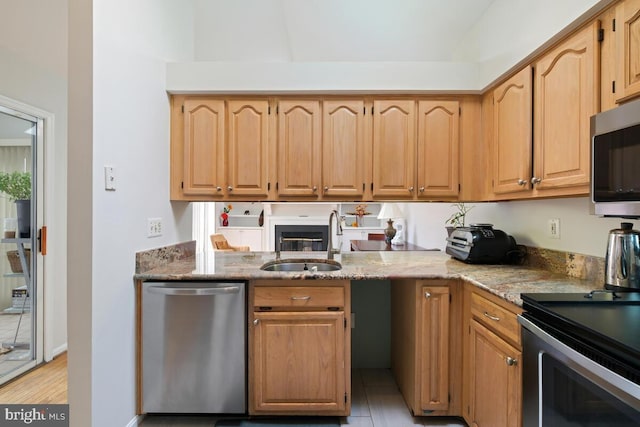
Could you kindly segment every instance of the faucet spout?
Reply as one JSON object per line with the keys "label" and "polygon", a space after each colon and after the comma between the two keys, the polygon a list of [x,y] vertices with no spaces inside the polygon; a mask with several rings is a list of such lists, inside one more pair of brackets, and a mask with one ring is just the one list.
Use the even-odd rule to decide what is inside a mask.
{"label": "faucet spout", "polygon": [[327,259],[332,260],[334,259],[334,254],[339,253],[340,249],[333,249],[332,236],[333,238],[333,224],[332,219],[335,218],[336,226],[336,235],[341,236],[342,234],[342,228],[337,210],[332,210],[329,217],[329,222],[327,252]]}

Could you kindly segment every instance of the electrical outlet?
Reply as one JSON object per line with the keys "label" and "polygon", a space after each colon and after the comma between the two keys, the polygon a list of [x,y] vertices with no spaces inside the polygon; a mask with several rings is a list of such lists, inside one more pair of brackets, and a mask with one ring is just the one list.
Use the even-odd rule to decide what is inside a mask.
{"label": "electrical outlet", "polygon": [[157,237],[162,235],[162,219],[160,218],[148,218],[147,221],[147,236],[150,237]]}
{"label": "electrical outlet", "polygon": [[560,219],[556,218],[554,219],[549,219],[548,222],[548,226],[547,231],[548,237],[555,239],[560,239]]}

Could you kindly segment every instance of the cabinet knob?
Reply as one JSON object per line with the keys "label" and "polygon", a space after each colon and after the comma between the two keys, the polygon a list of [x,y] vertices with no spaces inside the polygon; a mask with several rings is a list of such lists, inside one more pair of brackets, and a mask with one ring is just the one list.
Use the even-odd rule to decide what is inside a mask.
{"label": "cabinet knob", "polygon": [[317,192],[317,186],[313,186],[312,190],[314,193]]}
{"label": "cabinet knob", "polygon": [[518,361],[518,360],[511,357],[506,357],[506,364],[509,366],[513,366],[517,365]]}
{"label": "cabinet knob", "polygon": [[536,177],[532,177],[531,182],[531,184],[535,184],[534,185],[539,183],[543,180],[540,178]]}
{"label": "cabinet knob", "polygon": [[227,188],[228,191],[232,191],[233,189],[233,187],[229,185]]}
{"label": "cabinet knob", "polygon": [[414,191],[414,187],[412,186],[408,188],[409,192],[413,192]]}
{"label": "cabinet knob", "polygon": [[330,187],[326,186],[324,188],[324,192],[328,192],[329,188]]}
{"label": "cabinet knob", "polygon": [[220,192],[222,189],[220,186],[216,186],[216,191]]}
{"label": "cabinet knob", "polygon": [[425,190],[425,187],[423,186],[419,188],[419,190],[422,194]]}
{"label": "cabinet knob", "polygon": [[429,299],[431,296],[430,292],[425,292],[425,298]]}
{"label": "cabinet knob", "polygon": [[517,184],[521,186],[523,186],[527,184],[527,181],[522,179],[518,179]]}
{"label": "cabinet knob", "polygon": [[254,319],[253,323],[254,325],[258,325],[259,323],[259,319]]}

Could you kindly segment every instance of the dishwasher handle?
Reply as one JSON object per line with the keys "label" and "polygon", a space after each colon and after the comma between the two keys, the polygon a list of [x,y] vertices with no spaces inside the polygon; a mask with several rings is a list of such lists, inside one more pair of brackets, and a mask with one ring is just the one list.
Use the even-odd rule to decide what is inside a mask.
{"label": "dishwasher handle", "polygon": [[174,287],[154,286],[150,286],[146,289],[151,293],[173,296],[205,296],[229,294],[237,294],[240,290],[240,286],[225,286],[221,287],[193,288]]}

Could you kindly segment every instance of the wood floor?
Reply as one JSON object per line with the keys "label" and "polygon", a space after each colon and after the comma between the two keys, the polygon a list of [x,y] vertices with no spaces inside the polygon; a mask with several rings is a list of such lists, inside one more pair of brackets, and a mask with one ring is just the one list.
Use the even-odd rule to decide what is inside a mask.
{"label": "wood floor", "polygon": [[52,361],[42,365],[27,373],[7,383],[0,387],[0,403],[5,404],[64,404],[68,403],[67,390],[67,352],[55,357]]}
{"label": "wood floor", "polygon": [[[463,420],[454,418],[436,417],[412,417],[390,371],[386,369],[365,369],[361,370],[354,370],[352,376],[352,405],[351,416],[341,419],[341,425],[364,427],[399,427],[422,426],[457,427],[467,427]],[[202,417],[147,416],[142,423],[140,427],[191,427],[195,426],[208,427],[215,426],[216,418]]]}

